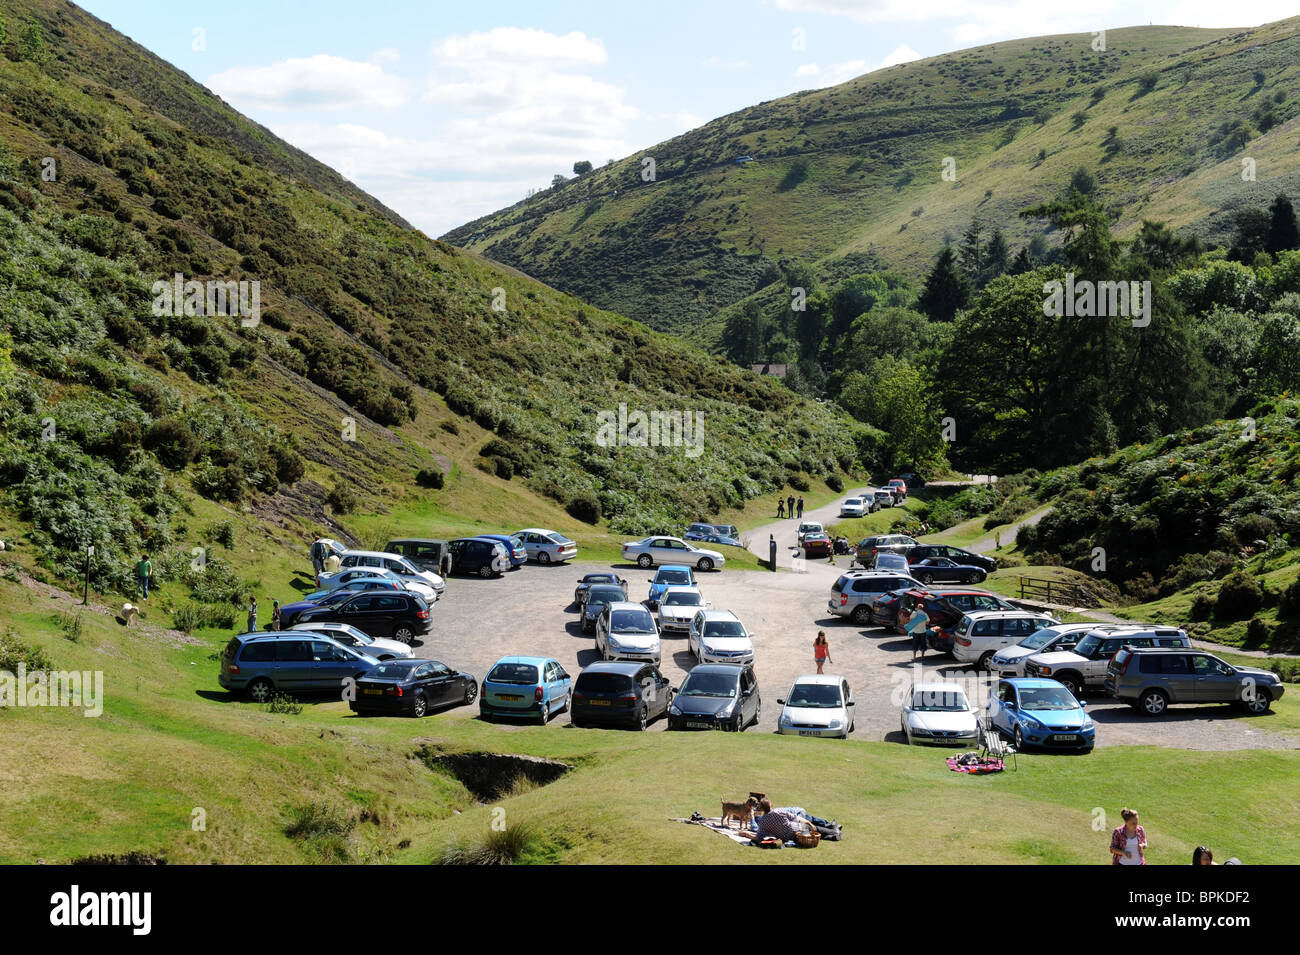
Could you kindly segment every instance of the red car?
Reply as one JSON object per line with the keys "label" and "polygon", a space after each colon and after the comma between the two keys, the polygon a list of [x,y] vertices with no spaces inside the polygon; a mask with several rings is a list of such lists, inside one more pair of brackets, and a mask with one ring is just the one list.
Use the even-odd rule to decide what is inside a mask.
{"label": "red car", "polygon": [[888,481],[886,485],[886,489],[893,489],[897,491],[900,499],[906,499],[908,495],[908,488],[906,482],[900,478],[896,478]]}
{"label": "red car", "polygon": [[819,557],[829,557],[832,553],[832,542],[827,534],[813,532],[804,536],[802,544],[804,556],[808,558]]}

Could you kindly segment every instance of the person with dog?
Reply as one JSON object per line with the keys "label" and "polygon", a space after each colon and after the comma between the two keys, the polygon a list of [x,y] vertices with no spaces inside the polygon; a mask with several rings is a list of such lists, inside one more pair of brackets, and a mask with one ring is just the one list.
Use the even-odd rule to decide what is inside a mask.
{"label": "person with dog", "polygon": [[148,555],[144,554],[141,560],[137,562],[135,569],[137,584],[137,594],[144,600],[148,600],[150,585],[152,581],[152,565]]}
{"label": "person with dog", "polygon": [[825,663],[829,662],[833,663],[830,657],[829,644],[824,630],[819,630],[813,644],[814,654],[814,659],[818,674],[823,674],[823,668]]}
{"label": "person with dog", "polygon": [[807,831],[808,823],[796,814],[785,809],[778,810],[773,808],[770,801],[765,798],[759,802],[758,808],[761,814],[754,826],[753,832],[742,830],[740,834],[748,836],[755,844],[766,838],[776,838],[783,844],[794,839],[796,834]]}
{"label": "person with dog", "polygon": [[1120,813],[1124,823],[1113,830],[1110,848],[1113,865],[1145,865],[1145,851],[1147,844],[1144,828],[1138,824],[1138,812],[1129,808],[1123,808]]}

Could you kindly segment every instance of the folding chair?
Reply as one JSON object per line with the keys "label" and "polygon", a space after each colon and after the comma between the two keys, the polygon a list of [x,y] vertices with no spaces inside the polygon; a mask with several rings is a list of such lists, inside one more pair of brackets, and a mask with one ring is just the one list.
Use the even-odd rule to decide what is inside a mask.
{"label": "folding chair", "polygon": [[1004,740],[993,724],[990,717],[986,716],[977,723],[980,747],[980,756],[1000,758],[1005,762],[1010,755],[1014,770],[1018,772],[1018,766],[1015,747]]}

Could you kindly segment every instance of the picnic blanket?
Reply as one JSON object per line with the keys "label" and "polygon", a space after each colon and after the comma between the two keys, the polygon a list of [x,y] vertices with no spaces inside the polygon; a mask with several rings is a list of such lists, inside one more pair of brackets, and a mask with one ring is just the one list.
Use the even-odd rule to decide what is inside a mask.
{"label": "picnic blanket", "polygon": [[671,821],[697,825],[726,836],[733,841],[743,845],[751,845],[750,838],[743,836],[740,829],[722,825],[721,817],[702,817],[697,812],[693,818],[676,818]]}
{"label": "picnic blanket", "polygon": [[976,753],[971,752],[948,757],[946,763],[952,771],[974,774],[984,774],[1000,772],[1005,769],[1004,759],[997,757],[981,757]]}

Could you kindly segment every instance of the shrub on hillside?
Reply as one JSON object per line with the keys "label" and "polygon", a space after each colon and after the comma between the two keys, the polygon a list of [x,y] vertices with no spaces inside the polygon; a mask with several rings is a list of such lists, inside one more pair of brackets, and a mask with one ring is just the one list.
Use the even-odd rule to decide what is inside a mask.
{"label": "shrub on hillside", "polygon": [[1190,612],[1193,619],[1200,621],[1208,620],[1215,612],[1216,597],[1205,589],[1196,594],[1192,602]]}
{"label": "shrub on hillside", "polygon": [[799,492],[804,493],[808,492],[811,486],[807,478],[802,473],[792,472],[788,474],[787,482],[791,488]]}
{"label": "shrub on hillside", "polygon": [[438,490],[443,488],[445,484],[445,475],[439,468],[431,468],[429,469],[421,469],[417,471],[415,478],[417,486]]}
{"label": "shrub on hillside", "polygon": [[1255,617],[1250,620],[1246,629],[1246,646],[1259,646],[1265,643],[1269,634],[1269,628],[1267,623],[1263,618]]}
{"label": "shrub on hillside", "polygon": [[355,509],[358,503],[357,495],[346,485],[340,482],[335,484],[328,493],[326,497],[326,503],[330,505],[336,513],[343,514],[349,513]]}
{"label": "shrub on hillside", "polygon": [[1238,544],[1244,547],[1253,545],[1257,540],[1267,541],[1278,532],[1275,522],[1263,514],[1251,513],[1238,518],[1232,525],[1233,534]]}
{"label": "shrub on hillside", "polygon": [[1216,603],[1216,615],[1222,619],[1237,620],[1247,617],[1256,611],[1263,603],[1264,595],[1257,580],[1247,572],[1239,569],[1229,574],[1220,585]]}
{"label": "shrub on hillside", "polygon": [[163,465],[172,470],[181,470],[197,458],[200,448],[199,440],[184,420],[178,418],[168,417],[155,421],[145,433],[142,444],[146,449],[152,451]]}
{"label": "shrub on hillside", "polygon": [[15,673],[20,663],[29,671],[52,670],[52,663],[43,649],[26,643],[13,630],[7,630],[0,638],[0,671]]}
{"label": "shrub on hillside", "polygon": [[596,496],[588,492],[581,492],[571,497],[566,505],[566,510],[571,516],[588,524],[597,524],[601,517],[601,508],[600,503]]}
{"label": "shrub on hillside", "polygon": [[841,477],[837,474],[830,474],[826,479],[825,483],[831,490],[837,493],[843,492],[844,488],[844,483]]}
{"label": "shrub on hillside", "polygon": [[1300,616],[1300,579],[1296,579],[1279,594],[1278,612],[1280,616],[1289,617]]}

